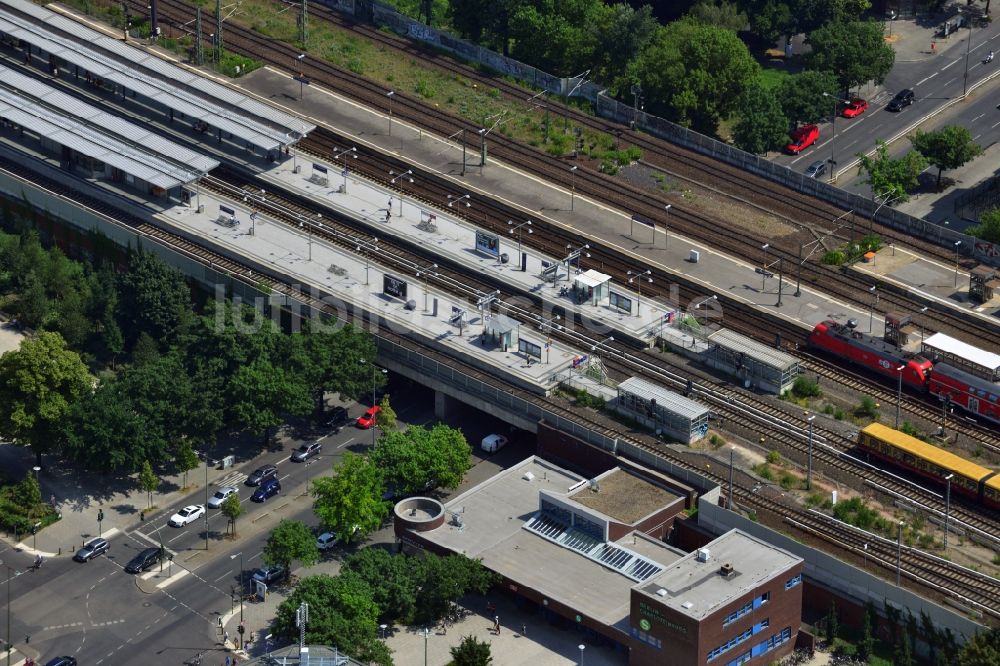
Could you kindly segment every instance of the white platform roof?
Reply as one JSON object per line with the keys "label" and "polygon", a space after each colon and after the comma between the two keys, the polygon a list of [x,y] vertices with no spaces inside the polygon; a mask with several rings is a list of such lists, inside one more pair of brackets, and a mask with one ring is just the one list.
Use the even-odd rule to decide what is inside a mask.
{"label": "white platform roof", "polygon": [[119,169],[124,172],[158,187],[169,189],[195,181],[216,166],[218,162],[113,115],[109,114],[74,97],[56,90],[40,80],[25,76],[0,64],[0,116],[41,136]]}
{"label": "white platform roof", "polygon": [[315,126],[196,74],[25,0],[0,0],[0,30],[70,63],[85,69],[100,78],[117,83],[180,113],[196,118],[237,138],[265,150],[275,150],[293,143],[313,130]]}
{"label": "white platform roof", "polygon": [[923,346],[964,359],[974,364],[988,369],[993,372],[1000,370],[1000,355],[984,350],[942,333],[936,333],[923,340]]}
{"label": "white platform roof", "polygon": [[596,270],[590,269],[583,273],[576,276],[574,279],[576,283],[592,288],[609,281],[612,277]]}
{"label": "white platform roof", "polygon": [[618,386],[619,392],[626,392],[645,399],[655,399],[657,404],[668,410],[688,419],[695,420],[710,414],[710,409],[704,405],[639,377],[631,377],[621,382]]}

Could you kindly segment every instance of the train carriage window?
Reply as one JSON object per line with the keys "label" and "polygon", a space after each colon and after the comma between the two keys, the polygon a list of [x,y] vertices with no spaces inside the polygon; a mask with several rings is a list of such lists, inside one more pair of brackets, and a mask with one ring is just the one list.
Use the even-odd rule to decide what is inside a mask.
{"label": "train carriage window", "polygon": [[998,401],[998,396],[993,394],[989,394],[989,401],[995,403]]}

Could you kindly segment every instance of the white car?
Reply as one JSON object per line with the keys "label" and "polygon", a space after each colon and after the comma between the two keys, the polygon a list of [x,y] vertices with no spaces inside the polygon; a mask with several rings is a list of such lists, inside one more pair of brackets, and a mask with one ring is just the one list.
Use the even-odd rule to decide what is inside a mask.
{"label": "white car", "polygon": [[484,452],[492,454],[498,451],[506,445],[508,441],[507,437],[496,434],[492,434],[484,437],[481,443],[481,448]]}
{"label": "white car", "polygon": [[173,527],[182,527],[196,520],[205,514],[205,507],[202,505],[190,505],[180,510],[169,518],[168,524]]}
{"label": "white car", "polygon": [[231,495],[238,492],[238,488],[231,486],[225,486],[223,487],[219,487],[214,495],[209,499],[207,504],[209,508],[217,509],[221,507],[222,503]]}
{"label": "white car", "polygon": [[320,551],[324,551],[334,546],[339,542],[339,538],[336,534],[329,532],[325,532],[317,537],[316,546]]}

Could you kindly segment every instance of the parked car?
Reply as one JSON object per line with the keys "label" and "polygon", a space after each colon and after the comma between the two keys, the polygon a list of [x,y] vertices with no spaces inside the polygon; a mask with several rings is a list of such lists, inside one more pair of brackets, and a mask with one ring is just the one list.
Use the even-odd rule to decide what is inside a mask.
{"label": "parked car", "polygon": [[786,151],[791,154],[798,154],[815,143],[819,137],[819,130],[817,125],[813,124],[804,125],[792,131],[790,134],[791,141],[786,147]]}
{"label": "parked car", "polygon": [[347,409],[338,405],[332,409],[328,417],[323,424],[325,427],[339,429],[349,421],[349,414]]}
{"label": "parked car", "polygon": [[316,441],[311,443],[303,443],[291,456],[291,460],[297,462],[302,462],[313,456],[318,455],[322,450],[322,445]]}
{"label": "parked car", "polygon": [[182,527],[192,522],[205,515],[205,505],[190,505],[180,510],[176,513],[168,520],[168,524],[173,527]]}
{"label": "parked car", "polygon": [[266,465],[259,468],[249,475],[245,483],[247,486],[259,486],[264,480],[277,477],[277,467],[274,465]]}
{"label": "parked car", "polygon": [[253,580],[256,580],[268,585],[276,581],[283,579],[286,571],[284,567],[280,565],[273,565],[260,568],[255,571],[252,576]]}
{"label": "parked car", "polygon": [[868,108],[868,103],[866,100],[859,98],[854,98],[844,108],[841,112],[841,115],[846,118],[853,118],[865,112]]}
{"label": "parked car", "polygon": [[88,542],[74,555],[73,560],[80,562],[87,562],[91,559],[105,553],[109,550],[109,545],[108,541],[102,538],[96,538]]}
{"label": "parked car", "polygon": [[810,164],[803,174],[807,177],[817,179],[821,177],[826,173],[827,167],[827,163],[823,160],[817,160]]}
{"label": "parked car", "polygon": [[61,657],[56,657],[46,662],[45,666],[77,666],[77,661],[74,657],[68,656],[59,656]]}
{"label": "parked car", "polygon": [[339,538],[336,534],[329,532],[325,532],[317,537],[316,546],[319,550],[324,551],[334,546],[339,542]]}
{"label": "parked car", "polygon": [[896,96],[888,103],[887,108],[890,111],[896,112],[900,111],[905,107],[911,105],[915,100],[915,93],[910,89],[904,89],[896,94]]}
{"label": "parked car", "polygon": [[216,492],[209,499],[207,505],[210,508],[216,509],[220,508],[223,502],[230,496],[238,492],[238,488],[231,486],[224,486],[218,488]]}
{"label": "parked car", "polygon": [[367,410],[364,414],[357,419],[356,426],[363,429],[371,428],[375,423],[376,416],[380,411],[380,405],[374,405]]}
{"label": "parked car", "polygon": [[507,437],[497,434],[492,434],[482,439],[481,446],[482,450],[487,453],[494,453],[498,451],[506,445],[508,441]]}
{"label": "parked car", "polygon": [[148,569],[158,562],[162,557],[162,552],[160,548],[152,547],[144,550],[132,559],[124,568],[127,573],[137,574]]}
{"label": "parked car", "polygon": [[281,489],[280,483],[277,478],[271,478],[261,484],[255,491],[251,497],[252,501],[260,503],[265,501],[269,498],[279,493]]}

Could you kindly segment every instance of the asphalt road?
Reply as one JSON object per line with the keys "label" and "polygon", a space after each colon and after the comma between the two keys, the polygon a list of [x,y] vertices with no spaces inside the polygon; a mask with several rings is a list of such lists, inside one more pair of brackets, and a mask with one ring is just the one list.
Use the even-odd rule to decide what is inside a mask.
{"label": "asphalt road", "polygon": [[[835,159],[840,170],[855,160],[858,153],[866,153],[874,149],[877,140],[890,140],[909,131],[920,119],[962,95],[965,82],[966,42],[968,31],[963,30],[952,39],[963,40],[937,56],[910,62],[899,62],[888,75],[882,87],[869,99],[870,108],[855,119],[836,118],[835,131],[829,122],[820,125],[821,139],[815,144],[797,156],[785,155],[777,157],[773,161],[803,172],[813,161]],[[963,110],[951,123],[967,127],[980,144],[985,146],[998,135],[996,124],[1000,119],[993,92],[1000,83],[995,79],[977,90],[976,94],[965,103],[959,103]],[[1000,51],[1000,25],[994,23],[989,28],[973,30],[968,71],[969,87],[995,73],[1000,65],[1000,57],[985,65],[981,61],[990,50]],[[905,88],[914,89],[916,101],[899,112],[888,112],[885,107],[895,93]],[[898,150],[908,149],[909,141],[900,141]],[[853,181],[856,168],[843,174]],[[865,186],[857,185],[857,191],[864,191]],[[862,96],[869,93],[862,87]]]}
{"label": "asphalt road", "polygon": [[[197,495],[161,510],[135,530],[110,536],[111,552],[82,565],[66,557],[48,560],[39,572],[19,574],[10,580],[11,606],[11,635],[15,643],[28,643],[44,660],[67,653],[88,666],[139,664],[146,666],[176,666],[205,651],[207,666],[225,662],[217,627],[219,617],[234,607],[232,592],[240,584],[240,551],[246,580],[260,564],[260,553],[270,531],[281,519],[290,518],[317,525],[308,491],[310,480],[328,472],[346,450],[365,451],[370,445],[369,432],[348,426],[338,433],[325,432],[311,433],[309,438],[286,440],[282,452],[265,453],[234,475],[245,513],[237,520],[238,540],[224,539],[227,521],[219,510],[208,510],[208,547],[205,551],[206,523],[201,519],[183,528],[169,527],[166,520],[180,507],[205,501]],[[142,549],[159,544],[161,538],[174,560],[162,564],[170,579],[125,574],[123,567]],[[277,464],[283,492],[259,505],[248,500],[253,490],[241,482],[257,465]],[[423,394],[419,399],[395,399],[400,422],[421,424],[433,421],[433,401]],[[290,462],[289,455],[303,440],[322,440],[323,452],[305,463]],[[0,554],[5,563],[24,572],[32,557],[9,551]],[[361,413],[362,408],[354,407],[351,414]]]}

